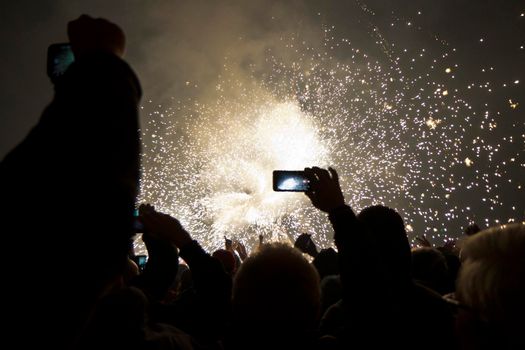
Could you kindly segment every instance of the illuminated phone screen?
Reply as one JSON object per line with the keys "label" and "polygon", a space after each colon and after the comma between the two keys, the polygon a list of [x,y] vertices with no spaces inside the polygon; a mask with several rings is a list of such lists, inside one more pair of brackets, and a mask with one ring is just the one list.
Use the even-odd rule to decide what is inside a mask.
{"label": "illuminated phone screen", "polygon": [[48,61],[47,72],[50,79],[54,82],[66,72],[68,68],[75,60],[73,52],[70,44],[66,43],[60,44],[53,44],[49,46],[48,51]]}
{"label": "illuminated phone screen", "polygon": [[273,191],[294,192],[303,192],[308,191],[309,187],[309,181],[305,175],[304,171],[293,171],[277,170],[273,172]]}

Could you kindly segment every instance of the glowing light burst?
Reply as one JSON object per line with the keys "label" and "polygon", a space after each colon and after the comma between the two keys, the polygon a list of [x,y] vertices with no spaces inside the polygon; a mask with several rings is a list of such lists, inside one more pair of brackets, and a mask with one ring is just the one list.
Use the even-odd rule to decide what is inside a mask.
{"label": "glowing light burst", "polygon": [[220,245],[224,234],[231,236],[239,236],[252,226],[258,227],[259,233],[264,233],[272,239],[286,239],[287,231],[277,226],[279,219],[294,212],[295,220],[304,222],[305,218],[295,209],[305,206],[306,198],[301,194],[283,194],[272,191],[272,170],[277,169],[301,169],[310,164],[329,164],[328,145],[321,139],[315,119],[302,112],[296,103],[288,102],[260,102],[249,108],[213,120],[205,118],[207,125],[197,124],[192,134],[203,147],[197,157],[208,160],[202,166],[198,175],[203,181],[199,186],[203,191],[198,206],[205,222],[209,222],[212,230],[215,234],[211,236],[214,245]]}
{"label": "glowing light burst", "polygon": [[[410,55],[383,40],[375,27],[373,34],[388,58],[381,62],[372,59],[362,49],[353,47],[349,39],[336,39],[333,28],[326,28],[322,45],[311,46],[296,36],[281,38],[281,49],[268,50],[263,65],[251,65],[248,79],[227,69],[218,81],[216,101],[204,103],[194,100],[178,101],[167,107],[158,107],[146,117],[143,130],[144,145],[142,189],[140,201],[149,202],[178,218],[208,250],[222,247],[224,236],[240,239],[250,246],[256,243],[259,233],[271,240],[292,240],[301,232],[316,233],[313,238],[321,246],[331,246],[331,227],[325,216],[312,207],[304,194],[272,192],[272,169],[300,170],[307,166],[333,166],[338,170],[346,199],[357,211],[369,205],[382,203],[397,209],[404,218],[411,236],[429,233],[442,242],[458,234],[447,232],[450,222],[459,227],[475,217],[470,207],[457,202],[457,198],[472,189],[484,194],[491,205],[504,205],[494,190],[494,177],[501,172],[501,164],[492,164],[492,157],[503,146],[495,147],[481,137],[467,138],[464,130],[474,127],[496,129],[498,115],[474,109],[461,95],[461,89],[455,87],[450,63],[452,52],[439,53],[440,57],[432,57],[423,49]],[[523,165],[522,153],[517,152],[509,163]],[[475,168],[481,163],[470,159],[489,158],[483,170]],[[420,64],[419,73],[411,73],[410,64]],[[464,176],[467,166],[472,176]]]}
{"label": "glowing light burst", "polygon": [[[170,123],[176,130],[174,136],[168,130],[161,139],[155,134],[152,143],[161,147],[161,152],[155,154],[153,161],[158,162],[162,170],[157,169],[154,174],[147,170],[144,173],[143,186],[144,200],[150,196],[160,209],[174,214],[209,248],[222,246],[224,236],[240,238],[252,245],[261,233],[269,240],[282,240],[293,239],[293,234],[288,228],[310,232],[318,224],[307,218],[309,212],[314,219],[319,217],[309,205],[305,194],[279,193],[272,190],[272,171],[276,169],[300,170],[309,165],[327,166],[330,162],[329,152],[331,145],[322,135],[317,120],[301,110],[296,102],[288,101],[281,102],[252,97],[251,106],[249,101],[229,103],[222,100],[219,107],[199,109],[199,117],[189,123]],[[180,148],[173,143],[166,148],[166,140],[176,136],[189,141]],[[145,159],[146,169],[151,165],[150,159]],[[253,241],[247,240],[249,234]]]}

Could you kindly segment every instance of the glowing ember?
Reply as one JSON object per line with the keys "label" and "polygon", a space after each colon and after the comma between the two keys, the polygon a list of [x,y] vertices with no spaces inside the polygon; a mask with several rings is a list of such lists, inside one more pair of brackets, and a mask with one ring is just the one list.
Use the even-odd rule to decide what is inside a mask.
{"label": "glowing ember", "polygon": [[[397,209],[405,219],[410,236],[431,233],[437,240],[446,241],[448,226],[460,227],[473,219],[487,226],[492,223],[479,217],[460,198],[483,202],[483,207],[503,206],[496,187],[502,181],[521,190],[522,182],[505,178],[505,166],[525,166],[522,152],[515,152],[515,143],[525,140],[525,133],[497,136],[503,116],[488,106],[473,105],[468,102],[467,93],[490,92],[497,87],[488,81],[459,86],[453,80],[455,50],[444,44],[443,51],[433,55],[426,47],[411,51],[383,39],[380,31],[374,27],[372,35],[387,59],[379,61],[346,38],[338,38],[335,27],[323,28],[322,43],[311,43],[296,35],[282,36],[278,47],[267,50],[260,62],[249,64],[250,77],[241,76],[225,62],[224,71],[216,85],[217,99],[178,101],[168,107],[146,106],[151,111],[143,128],[144,148],[142,190],[140,201],[146,201],[175,216],[210,250],[222,246],[224,236],[237,238],[250,245],[256,244],[258,235],[263,234],[270,240],[293,240],[300,232],[313,232],[316,243],[324,247],[332,244],[331,227],[325,215],[314,209],[303,194],[272,192],[271,173],[276,169],[300,170],[307,166],[334,166],[339,172],[346,200],[358,211],[369,205],[382,203]],[[523,207],[512,207],[516,216]],[[446,67],[444,75],[434,67]],[[417,30],[418,25],[409,25],[407,30]],[[509,100],[512,110],[519,105]],[[418,74],[412,69],[418,63]]]}

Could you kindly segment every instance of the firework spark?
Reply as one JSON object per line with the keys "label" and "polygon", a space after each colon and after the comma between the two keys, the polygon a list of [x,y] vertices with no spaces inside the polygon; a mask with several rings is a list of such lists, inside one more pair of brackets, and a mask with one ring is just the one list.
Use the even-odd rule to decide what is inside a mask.
{"label": "firework spark", "polygon": [[[453,80],[460,71],[459,64],[453,64],[455,50],[443,44],[443,51],[434,55],[425,47],[412,52],[385,41],[375,26],[372,34],[388,59],[376,61],[360,48],[354,47],[348,38],[337,38],[335,27],[324,28],[324,41],[319,45],[311,45],[297,36],[281,37],[281,50],[268,50],[263,66],[252,65],[249,83],[226,68],[217,85],[218,98],[213,102],[179,101],[172,106],[151,112],[143,132],[144,142],[143,175],[141,201],[146,201],[175,216],[210,250],[222,246],[224,236],[237,238],[249,245],[254,245],[260,233],[272,240],[292,240],[301,232],[312,232],[319,246],[331,246],[331,229],[326,217],[314,209],[303,194],[272,192],[271,175],[274,169],[298,170],[313,165],[335,167],[339,172],[347,202],[357,210],[369,205],[382,203],[397,209],[404,218],[411,236],[427,233],[438,241],[445,241],[456,235],[447,231],[452,222],[457,228],[474,219],[481,220],[461,198],[476,192],[476,199],[490,207],[503,205],[493,178],[502,178],[509,163],[524,167],[522,150],[514,153],[513,136],[494,137],[501,115],[485,106],[481,109],[470,104],[461,93],[477,88],[491,93],[491,82],[461,86]],[[512,156],[513,161],[501,160],[502,149]],[[510,184],[521,190],[521,183],[507,179]],[[465,129],[480,131],[467,137]],[[235,94],[223,91],[234,86]],[[509,100],[513,110],[519,105]],[[512,206],[515,214],[522,209]]]}

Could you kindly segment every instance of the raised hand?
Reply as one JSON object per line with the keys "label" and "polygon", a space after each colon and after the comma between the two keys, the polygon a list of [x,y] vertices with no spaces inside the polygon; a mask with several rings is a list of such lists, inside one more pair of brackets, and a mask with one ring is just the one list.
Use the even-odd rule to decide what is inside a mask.
{"label": "raised hand", "polygon": [[233,242],[233,248],[238,254],[241,260],[244,261],[247,257],[248,256],[247,251],[243,243],[237,240],[236,240],[234,241]]}
{"label": "raised hand", "polygon": [[432,245],[428,240],[425,235],[421,235],[423,236],[417,236],[415,239],[417,243],[423,247],[432,247]]}
{"label": "raised hand", "polygon": [[453,251],[456,247],[456,240],[452,239],[449,239],[444,243],[443,248],[449,251]]}
{"label": "raised hand", "polygon": [[310,189],[305,193],[309,198],[315,207],[324,212],[328,213],[335,209],[345,205],[344,197],[340,187],[338,175],[335,169],[329,167],[328,170],[317,167],[313,167],[311,168],[305,168],[304,171],[310,182]]}
{"label": "raised hand", "polygon": [[120,57],[124,56],[125,46],[125,35],[121,28],[113,23],[101,18],[93,18],[87,15],[82,15],[79,18],[68,23],[68,35],[76,60],[87,53],[100,51],[114,54]]}
{"label": "raised hand", "polygon": [[317,248],[315,244],[311,238],[311,235],[306,233],[302,233],[304,234],[299,235],[294,244],[294,247],[309,255],[313,257],[317,256],[318,253]]}
{"label": "raised hand", "polygon": [[144,204],[139,207],[140,218],[143,224],[145,233],[157,238],[169,241],[179,248],[181,248],[192,241],[191,237],[187,231],[182,226],[178,220],[168,215],[156,211],[154,207],[148,204]]}
{"label": "raised hand", "polygon": [[227,250],[233,252],[234,252],[233,245],[233,241],[225,236],[224,238],[225,240],[225,250]]}

